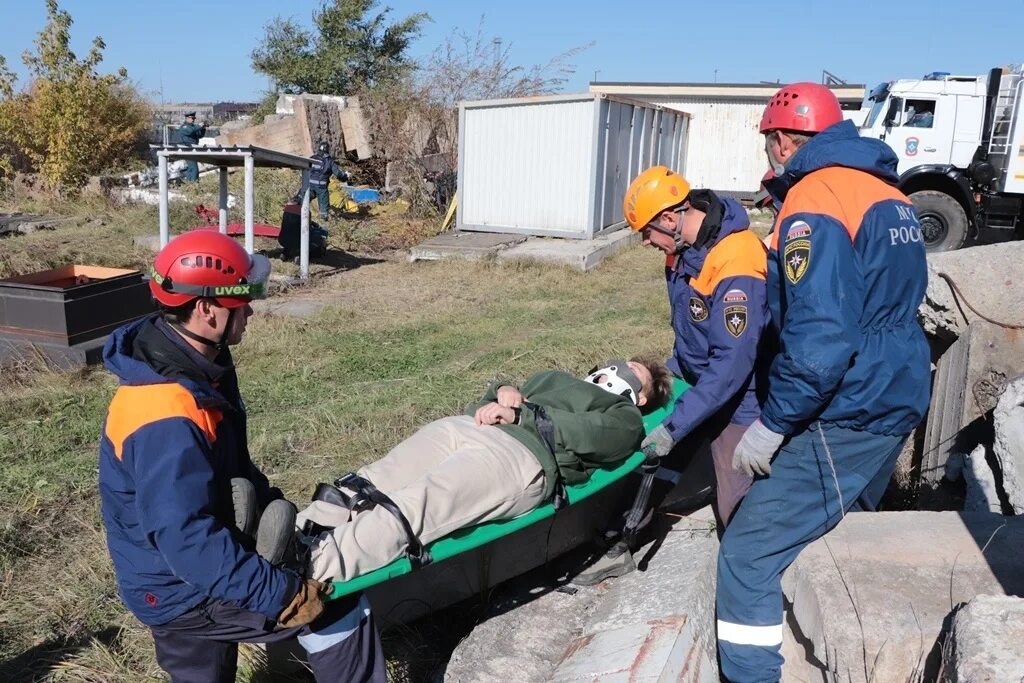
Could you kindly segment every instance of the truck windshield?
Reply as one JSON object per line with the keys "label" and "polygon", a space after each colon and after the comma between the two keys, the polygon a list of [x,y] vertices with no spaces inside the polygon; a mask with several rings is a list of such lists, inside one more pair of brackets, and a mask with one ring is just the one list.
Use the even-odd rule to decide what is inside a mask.
{"label": "truck windshield", "polygon": [[871,109],[862,126],[862,128],[870,129],[885,109],[889,94],[889,83],[882,83],[875,87],[871,92],[868,99],[871,103]]}

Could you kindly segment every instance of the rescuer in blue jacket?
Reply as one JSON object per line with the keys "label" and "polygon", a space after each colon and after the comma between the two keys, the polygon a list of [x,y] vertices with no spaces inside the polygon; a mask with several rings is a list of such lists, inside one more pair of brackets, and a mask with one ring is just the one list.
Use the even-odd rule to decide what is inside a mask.
{"label": "rescuer in blue jacket", "polygon": [[310,171],[309,182],[311,199],[316,198],[318,202],[318,210],[321,219],[327,219],[330,208],[329,197],[329,180],[332,175],[342,181],[348,180],[349,174],[339,166],[331,155],[329,143],[319,142],[317,151],[313,156],[314,163]]}
{"label": "rescuer in blue jacket", "polygon": [[[642,233],[644,243],[664,251],[667,257],[666,275],[675,342],[668,367],[692,386],[676,402],[669,416],[648,435],[641,447],[653,463],[668,455],[679,442],[692,435],[709,442],[715,474],[716,507],[719,529],[724,529],[751,484],[751,475],[733,469],[732,453],[747,427],[758,418],[759,408],[755,388],[754,368],[768,314],[765,295],[766,251],[758,236],[750,230],[746,211],[735,200],[720,197],[708,190],[692,189],[686,179],[664,166],[655,166],[641,173],[630,186],[624,199],[624,215],[631,228]],[[628,549],[630,539],[624,538],[574,581],[588,585],[629,571],[635,566]],[[642,525],[639,516],[649,514],[650,501],[637,500],[632,526]]]}
{"label": "rescuer in blue jacket", "polygon": [[746,432],[735,450],[735,464],[756,478],[722,539],[718,563],[717,599],[718,639],[722,675],[735,683],[778,681],[781,676],[783,620],[781,575],[802,549],[837,525],[848,510],[877,508],[907,435],[918,425],[928,405],[930,390],[929,349],[916,315],[927,285],[926,259],[919,225],[912,203],[895,188],[897,157],[879,140],[861,138],[853,124],[843,120],[838,101],[827,87],[811,83],[797,83],[778,90],[767,106],[759,128],[766,138],[766,151],[776,177],[765,181],[765,187],[782,205],[774,226],[768,264],[768,301],[781,350],[770,362],[767,395],[759,418]]}
{"label": "rescuer in blue jacket", "polygon": [[384,661],[368,604],[363,596],[324,603],[330,587],[271,564],[254,551],[257,545],[236,523],[239,513],[234,490],[239,481],[255,493],[241,507],[264,506],[282,496],[252,462],[247,449],[245,412],[228,346],[239,343],[252,310],[248,301],[261,295],[271,269],[265,257],[251,256],[232,238],[212,231],[194,231],[175,238],[156,256],[149,286],[161,312],[116,330],[104,348],[104,364],[121,381],[104,421],[99,458],[101,509],[120,594],[127,607],[152,630],[158,663],[176,681],[234,681],[238,642],[275,642],[297,637],[319,681],[385,681]]}

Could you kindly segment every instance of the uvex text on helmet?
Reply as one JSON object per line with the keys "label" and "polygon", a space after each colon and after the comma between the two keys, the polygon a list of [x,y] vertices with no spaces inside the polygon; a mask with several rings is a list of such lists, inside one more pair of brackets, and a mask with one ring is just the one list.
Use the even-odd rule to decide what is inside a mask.
{"label": "uvex text on helmet", "polygon": [[150,290],[155,299],[163,305],[171,307],[181,306],[196,298],[214,298],[222,307],[239,308],[253,299],[264,297],[266,284],[270,274],[270,263],[263,255],[249,255],[242,246],[232,238],[212,230],[199,229],[179,236],[167,244],[155,258],[150,274]]}

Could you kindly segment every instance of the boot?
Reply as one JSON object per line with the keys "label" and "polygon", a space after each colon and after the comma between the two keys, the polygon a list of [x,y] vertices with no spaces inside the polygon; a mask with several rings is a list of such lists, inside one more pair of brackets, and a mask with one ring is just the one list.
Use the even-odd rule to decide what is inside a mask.
{"label": "boot", "polygon": [[232,500],[236,527],[243,535],[251,538],[255,535],[259,519],[259,511],[255,489],[252,482],[245,478],[237,477],[231,479]]}
{"label": "boot", "polygon": [[290,566],[294,564],[297,558],[296,521],[297,509],[291,502],[284,499],[280,499],[270,502],[260,519],[256,537],[256,552],[273,565],[283,565]]}
{"label": "boot", "polygon": [[573,579],[571,583],[584,586],[593,586],[607,579],[625,575],[635,570],[636,565],[631,552],[624,541],[619,541],[613,545],[590,566]]}

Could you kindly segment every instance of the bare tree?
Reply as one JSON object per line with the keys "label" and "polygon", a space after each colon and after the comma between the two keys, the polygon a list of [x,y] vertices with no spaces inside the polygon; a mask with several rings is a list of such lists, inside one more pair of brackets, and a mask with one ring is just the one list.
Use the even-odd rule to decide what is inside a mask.
{"label": "bare tree", "polygon": [[414,210],[426,209],[430,204],[429,187],[423,180],[425,176],[454,175],[457,145],[458,103],[465,100],[494,99],[543,95],[559,92],[575,71],[572,60],[593,44],[573,47],[540,64],[525,66],[516,64],[512,57],[512,46],[499,37],[486,34],[483,16],[472,34],[457,28],[419,65],[414,75],[388,91],[367,93],[371,135],[391,166],[392,177],[399,177]]}

